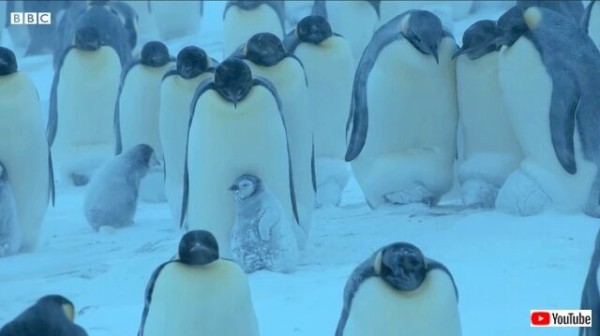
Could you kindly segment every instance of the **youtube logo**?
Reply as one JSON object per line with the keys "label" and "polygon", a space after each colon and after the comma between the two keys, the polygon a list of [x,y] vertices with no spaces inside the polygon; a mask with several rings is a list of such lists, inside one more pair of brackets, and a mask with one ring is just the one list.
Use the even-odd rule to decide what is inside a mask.
{"label": "youtube logo", "polygon": [[531,314],[531,326],[546,326],[550,325],[551,319],[551,317],[550,312],[544,311],[532,311]]}

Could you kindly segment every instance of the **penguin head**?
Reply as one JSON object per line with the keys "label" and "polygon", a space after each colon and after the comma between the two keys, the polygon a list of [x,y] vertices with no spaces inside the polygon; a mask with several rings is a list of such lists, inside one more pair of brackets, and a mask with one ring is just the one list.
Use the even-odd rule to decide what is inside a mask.
{"label": "penguin head", "polygon": [[436,15],[428,11],[422,10],[416,10],[408,15],[401,21],[401,34],[418,50],[423,54],[433,56],[439,65],[438,47],[443,37],[443,29],[441,21]]}
{"label": "penguin head", "polygon": [[18,71],[18,67],[15,55],[13,51],[9,49],[4,47],[0,47],[0,76],[4,76],[12,74]]}
{"label": "penguin head", "polygon": [[192,230],[183,235],[180,241],[178,250],[179,260],[183,263],[189,265],[205,265],[213,262],[219,259],[219,249],[217,241],[213,234],[211,232],[203,230]]}
{"label": "penguin head", "polygon": [[311,15],[305,17],[299,21],[296,28],[295,33],[299,40],[306,43],[319,44],[325,40],[333,35],[331,27],[328,21],[324,17],[317,15]]}
{"label": "penguin head", "polygon": [[394,288],[401,291],[411,291],[419,288],[425,279],[427,272],[427,266],[425,258],[420,249],[413,245],[408,243],[394,243],[383,248],[377,253],[373,267],[376,274],[385,282]]}
{"label": "penguin head", "polygon": [[466,54],[471,60],[475,60],[491,52],[499,50],[500,47],[494,41],[500,36],[500,32],[496,25],[496,22],[489,20],[481,20],[476,22],[472,25],[464,32],[462,40],[463,43],[461,47],[453,56],[453,59],[462,54]]}
{"label": "penguin head", "polygon": [[500,36],[495,41],[496,44],[500,46],[511,46],[524,34],[529,30],[523,14],[525,9],[522,6],[516,5],[501,15],[497,22],[497,27],[499,30]]}
{"label": "penguin head", "polygon": [[243,100],[250,91],[253,84],[253,79],[251,71],[248,65],[242,60],[234,58],[229,58],[218,65],[215,71],[214,82],[215,90],[226,100],[233,103],[236,108],[238,103]]}
{"label": "penguin head", "polygon": [[233,184],[228,189],[233,192],[236,200],[240,201],[248,198],[256,194],[259,190],[261,186],[261,180],[257,177],[253,175],[249,174],[243,174],[237,178]]}
{"label": "penguin head", "polygon": [[160,67],[165,65],[170,61],[170,57],[168,48],[162,42],[156,41],[150,41],[143,46],[141,53],[141,58],[140,60],[141,64],[152,67]]}
{"label": "penguin head", "polygon": [[45,307],[50,308],[60,308],[70,322],[74,322],[75,312],[74,304],[69,300],[63,296],[54,294],[55,295],[48,295],[41,298],[36,302],[36,305]]}
{"label": "penguin head", "polygon": [[145,174],[148,170],[152,169],[156,169],[161,167],[160,161],[157,157],[155,152],[152,147],[146,144],[139,144],[124,153],[124,154],[130,161],[134,170],[139,170]]}
{"label": "penguin head", "polygon": [[87,51],[95,51],[99,49],[102,45],[102,40],[99,32],[95,28],[87,26],[89,27],[84,27],[80,29],[76,32],[75,41],[74,45],[77,49]]}
{"label": "penguin head", "polygon": [[234,5],[242,9],[247,11],[255,9],[260,6],[263,2],[262,1],[250,0],[238,0],[236,1],[231,1],[232,5]]}
{"label": "penguin head", "polygon": [[177,70],[180,76],[185,79],[191,79],[196,77],[205,72],[209,68],[210,64],[210,60],[208,56],[204,50],[198,47],[194,46],[189,46],[184,48],[178,53],[176,63]]}
{"label": "penguin head", "polygon": [[286,52],[280,39],[276,35],[266,32],[253,35],[246,44],[244,50],[244,56],[255,64],[262,66],[272,66],[278,63],[286,57]]}

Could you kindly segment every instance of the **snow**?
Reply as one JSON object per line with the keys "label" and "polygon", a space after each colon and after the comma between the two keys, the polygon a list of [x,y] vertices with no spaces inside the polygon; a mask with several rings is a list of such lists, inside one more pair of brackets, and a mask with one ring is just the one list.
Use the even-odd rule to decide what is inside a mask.
{"label": "snow", "polygon": [[[295,274],[283,274],[261,271],[248,275],[261,335],[332,335],[342,307],[342,294],[345,283],[353,269],[379,247],[397,241],[407,241],[420,247],[428,257],[441,261],[451,270],[459,290],[459,307],[464,336],[575,335],[577,331],[569,328],[531,329],[529,325],[530,309],[577,309],[598,226],[597,220],[580,214],[568,215],[547,211],[530,217],[515,217],[492,210],[461,210],[458,192],[450,193],[437,208],[431,209],[421,206],[388,206],[372,211],[367,207],[355,181],[351,180],[345,191],[340,208],[321,208],[316,210],[307,247]],[[139,205],[134,226],[117,230],[94,232],[86,222],[83,213],[83,189],[58,187],[56,207],[48,209],[38,249],[32,253],[0,259],[0,325],[5,324],[43,295],[57,293],[65,295],[76,304],[76,322],[94,336],[134,335],[137,331],[143,306],[144,289],[154,268],[175,254],[181,233],[173,224],[167,203],[143,203]],[[37,57],[21,60],[21,69],[32,76],[46,105],[52,78],[50,57]],[[199,43],[215,58],[220,59],[219,25],[208,30],[206,18]],[[498,10],[485,12],[454,23],[457,42],[470,23],[480,18],[498,18]],[[206,6],[207,18],[219,23],[223,3],[209,2]],[[191,40],[178,40],[168,44],[174,54]]]}

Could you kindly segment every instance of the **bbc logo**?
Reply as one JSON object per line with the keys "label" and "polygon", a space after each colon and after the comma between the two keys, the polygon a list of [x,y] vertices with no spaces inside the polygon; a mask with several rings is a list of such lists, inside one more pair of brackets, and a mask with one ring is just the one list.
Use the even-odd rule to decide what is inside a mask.
{"label": "bbc logo", "polygon": [[10,25],[50,25],[52,22],[51,12],[10,12]]}

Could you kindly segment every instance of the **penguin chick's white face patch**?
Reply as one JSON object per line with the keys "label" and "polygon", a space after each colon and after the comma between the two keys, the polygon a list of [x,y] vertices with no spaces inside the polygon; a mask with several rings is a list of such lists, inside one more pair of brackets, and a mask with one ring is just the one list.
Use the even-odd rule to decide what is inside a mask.
{"label": "penguin chick's white face patch", "polygon": [[524,18],[527,25],[530,30],[536,29],[542,20],[542,14],[538,7],[529,7],[523,14]]}
{"label": "penguin chick's white face patch", "polygon": [[403,34],[407,34],[408,32],[410,19],[411,15],[409,14],[403,17],[400,23],[400,27],[401,31]]}

